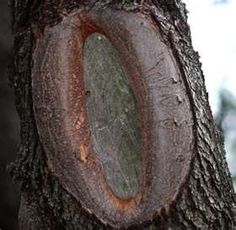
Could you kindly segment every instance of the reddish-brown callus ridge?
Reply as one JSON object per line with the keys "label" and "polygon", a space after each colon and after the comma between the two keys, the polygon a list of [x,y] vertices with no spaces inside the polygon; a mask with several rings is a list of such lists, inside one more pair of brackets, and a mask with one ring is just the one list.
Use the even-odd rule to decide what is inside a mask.
{"label": "reddish-brown callus ridge", "polygon": [[[92,213],[105,223],[116,227],[128,225],[142,221],[149,221],[154,214],[164,206],[167,210],[178,194],[179,188],[184,182],[188,172],[193,150],[193,116],[191,112],[189,99],[187,95],[184,83],[172,52],[162,41],[158,26],[153,24],[150,16],[122,11],[117,11],[107,8],[74,13],[65,17],[59,24],[45,29],[44,34],[37,39],[33,55],[32,86],[34,111],[38,132],[46,153],[50,170],[59,180],[63,186],[88,212]],[[138,178],[138,190],[125,200],[113,192],[117,182],[112,181],[108,184],[108,179],[104,170],[106,162],[100,159],[94,150],[91,138],[91,129],[86,108],[86,99],[89,95],[85,88],[84,49],[85,43],[94,33],[108,40],[117,53],[123,66],[127,73],[129,85],[137,104],[141,141],[141,155],[140,174]]]}

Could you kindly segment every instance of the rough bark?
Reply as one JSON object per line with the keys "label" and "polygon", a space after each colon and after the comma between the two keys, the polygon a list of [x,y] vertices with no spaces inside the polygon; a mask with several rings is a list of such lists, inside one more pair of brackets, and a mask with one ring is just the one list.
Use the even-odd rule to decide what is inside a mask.
{"label": "rough bark", "polygon": [[33,110],[32,73],[33,64],[32,60],[37,38],[44,35],[45,30],[58,24],[69,15],[84,7],[88,9],[101,6],[123,11],[148,15],[159,28],[162,41],[171,51],[179,70],[185,88],[185,92],[189,100],[193,122],[192,127],[194,138],[194,144],[187,174],[173,199],[159,207],[148,220],[139,219],[128,227],[117,223],[117,227],[136,229],[233,229],[233,188],[225,157],[222,137],[216,128],[209,105],[201,65],[198,54],[192,47],[189,26],[188,26],[185,6],[178,0],[162,1],[163,0],[143,1],[136,3],[132,1],[77,1],[73,0],[67,1],[37,1],[15,0],[12,4],[13,26],[15,39],[14,46],[14,67],[11,80],[15,89],[17,109],[21,120],[21,144],[19,148],[18,159],[12,166],[12,173],[15,179],[20,182],[22,194],[21,207],[19,214],[19,229],[111,229],[116,227],[100,220],[94,212],[90,213],[84,209],[76,196],[67,188],[58,175],[51,170],[45,151],[45,147],[36,125],[35,111]]}

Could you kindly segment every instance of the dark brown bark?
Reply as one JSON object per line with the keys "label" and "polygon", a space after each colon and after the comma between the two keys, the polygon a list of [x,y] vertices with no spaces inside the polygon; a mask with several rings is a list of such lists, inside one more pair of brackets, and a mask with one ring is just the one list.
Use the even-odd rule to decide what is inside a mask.
{"label": "dark brown bark", "polygon": [[[192,48],[190,33],[187,21],[185,6],[178,0],[163,1],[153,0],[136,3],[132,1],[63,1],[30,1],[16,0],[12,2],[13,28],[15,36],[14,51],[14,68],[11,79],[16,95],[16,104],[21,121],[21,142],[18,159],[12,166],[13,177],[21,183],[22,197],[19,215],[19,229],[108,229],[119,228],[142,229],[233,229],[233,188],[225,157],[222,138],[215,126],[209,104],[198,54]],[[145,202],[133,197],[134,203],[111,198],[114,206],[104,205],[104,209],[94,204],[103,204],[107,197],[100,192],[100,176],[95,164],[96,177],[83,181],[90,172],[85,170],[85,177],[74,163],[76,156],[80,162],[90,161],[86,154],[82,154],[85,147],[73,156],[64,155],[73,151],[73,145],[64,144],[53,146],[53,141],[70,141],[74,128],[69,126],[69,136],[62,132],[65,128],[59,111],[52,116],[53,120],[49,121],[49,112],[38,110],[46,105],[41,95],[45,94],[50,97],[48,108],[63,106],[53,90],[63,88],[63,83],[70,81],[61,74],[61,85],[53,87],[43,74],[38,74],[43,67],[50,75],[55,70],[57,77],[60,72],[54,67],[48,67],[40,63],[44,61],[55,67],[57,55],[53,58],[49,48],[58,47],[58,43],[64,45],[63,40],[67,36],[72,36],[75,29],[64,26],[70,23],[76,27],[79,23],[86,24],[89,17],[106,21],[98,25],[104,26],[110,19],[114,23],[120,18],[115,15],[123,15],[132,25],[135,33],[142,33],[136,26],[135,21],[145,24],[151,33],[144,36],[152,42],[157,36],[163,46],[165,63],[169,64],[169,72],[160,74],[163,78],[159,79],[165,87],[149,89],[151,98],[148,102],[154,111],[153,98],[160,98],[159,91],[165,96],[159,104],[165,118],[155,116],[151,120],[141,96],[146,92],[135,77],[135,64],[142,74],[146,59],[140,54],[133,55],[134,51],[127,53],[112,33],[122,34],[122,28],[114,26],[114,32],[101,28],[108,34],[127,65],[126,68],[131,76],[131,86],[137,99],[138,107],[145,107],[140,109],[142,128],[141,135],[143,139],[147,136],[144,148],[144,169],[139,196],[147,196]],[[156,144],[158,148],[163,149],[168,145],[161,145],[162,141],[172,147],[171,151],[166,153],[168,158],[162,161],[160,153],[154,154],[161,163],[159,165],[146,153],[150,143]],[[116,212],[121,206],[132,209],[142,214],[125,214],[120,216]],[[62,107],[67,111],[76,109],[76,114],[80,114],[78,107],[74,108],[73,98],[79,93],[72,92],[71,103]],[[76,56],[80,61],[80,56],[69,47],[65,53],[70,59],[72,64]],[[86,194],[86,185],[93,195],[97,190],[100,203],[91,195]],[[153,127],[157,127],[162,135],[158,143]],[[51,126],[56,137],[52,137],[46,127]],[[106,20],[96,12],[109,13]],[[175,108],[177,102],[183,106],[182,111]],[[172,120],[168,118],[169,114],[182,119]],[[86,28],[93,31],[96,26],[89,24]],[[84,36],[87,32],[80,27],[79,32]],[[162,63],[157,71],[166,71]],[[86,126],[81,137],[86,138]],[[150,34],[154,31],[158,33],[153,38]],[[140,63],[135,63],[134,57],[139,59]],[[68,119],[74,118],[72,111]],[[172,139],[168,142],[168,137],[173,134]],[[147,188],[154,189],[147,194]],[[152,114],[160,116],[160,111]],[[155,147],[151,146],[152,150],[158,152]],[[81,17],[80,9],[85,11]],[[137,41],[136,47],[142,47]],[[148,140],[154,137],[154,143]],[[87,143],[87,139],[83,142],[79,139],[80,143]],[[109,217],[109,209],[113,211]],[[58,113],[59,121],[55,120]],[[74,44],[79,45],[82,40]],[[170,175],[169,182],[166,175]],[[82,77],[78,71],[77,76]],[[164,189],[159,191],[158,187]]]}

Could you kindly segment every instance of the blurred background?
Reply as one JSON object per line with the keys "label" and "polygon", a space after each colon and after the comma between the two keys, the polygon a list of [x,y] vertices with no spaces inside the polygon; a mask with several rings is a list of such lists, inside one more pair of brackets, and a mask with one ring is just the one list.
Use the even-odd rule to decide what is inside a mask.
{"label": "blurred background", "polygon": [[17,217],[17,213],[19,202],[19,192],[16,186],[12,182],[10,177],[6,170],[6,166],[15,159],[16,155],[17,146],[19,142],[19,122],[14,103],[14,96],[13,89],[10,87],[8,79],[8,68],[11,56],[12,38],[11,30],[10,11],[6,0],[0,0],[0,229],[5,230],[12,230],[16,229]]}
{"label": "blurred background", "polygon": [[[227,154],[227,159],[234,182],[236,188],[236,26],[234,25],[236,21],[236,0],[182,0],[186,3],[189,13],[189,22],[191,29],[194,48],[198,51],[201,57],[202,66],[204,73],[211,106],[218,127],[224,132],[225,138],[225,146]],[[14,103],[14,93],[9,83],[7,74],[11,55],[12,40],[11,27],[10,10],[8,6],[8,0],[0,0],[0,229],[5,230],[16,230],[17,212],[19,204],[19,191],[16,185],[12,183],[11,179],[6,170],[6,166],[15,159],[17,147],[19,143],[19,122]]]}
{"label": "blurred background", "polygon": [[19,202],[19,192],[16,186],[12,182],[10,177],[6,170],[6,166],[15,159],[16,155],[17,146],[19,143],[19,122],[14,103],[14,96],[13,89],[10,87],[8,77],[8,68],[11,56],[11,49],[13,41],[11,31],[10,11],[7,0],[0,0],[0,230],[15,230],[17,221],[17,214]]}

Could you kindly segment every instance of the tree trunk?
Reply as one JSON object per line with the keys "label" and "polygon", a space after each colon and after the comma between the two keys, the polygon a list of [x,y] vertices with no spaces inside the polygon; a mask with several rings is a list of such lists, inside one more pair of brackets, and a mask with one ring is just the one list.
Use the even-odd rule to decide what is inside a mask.
{"label": "tree trunk", "polygon": [[[215,126],[209,104],[198,54],[192,48],[190,33],[184,4],[179,0],[164,1],[160,0],[140,1],[74,1],[38,1],[12,0],[13,29],[15,38],[13,71],[11,81],[15,89],[17,109],[21,120],[21,142],[17,160],[12,166],[11,171],[14,177],[21,185],[21,207],[19,213],[19,229],[108,229],[119,228],[142,229],[233,229],[233,206],[234,202],[232,182],[226,161],[222,138]],[[113,115],[112,125],[108,124]]]}

